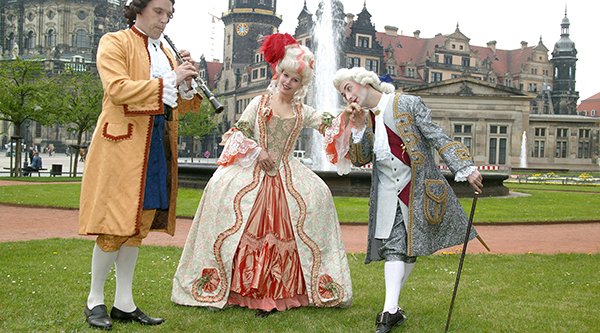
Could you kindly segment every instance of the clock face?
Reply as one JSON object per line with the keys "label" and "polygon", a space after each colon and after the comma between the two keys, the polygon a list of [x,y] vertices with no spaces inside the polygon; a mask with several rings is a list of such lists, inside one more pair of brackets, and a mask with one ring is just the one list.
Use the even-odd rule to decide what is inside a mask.
{"label": "clock face", "polygon": [[243,36],[247,34],[249,29],[247,24],[243,23],[239,24],[238,23],[237,30],[236,28],[238,35]]}

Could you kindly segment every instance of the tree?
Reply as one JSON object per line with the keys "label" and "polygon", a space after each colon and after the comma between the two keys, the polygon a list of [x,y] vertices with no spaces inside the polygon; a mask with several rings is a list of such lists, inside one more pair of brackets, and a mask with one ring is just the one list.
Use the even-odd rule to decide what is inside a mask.
{"label": "tree", "polygon": [[[14,60],[0,61],[0,119],[14,124],[16,137],[21,137],[21,126],[25,121],[30,120],[37,122],[45,126],[49,126],[55,122],[57,113],[64,107],[60,92],[61,88],[55,77],[48,77],[45,72],[43,63],[37,58],[30,60],[22,60],[18,57]],[[17,164],[14,171],[17,175],[21,175],[21,152],[19,139],[15,153]]]}
{"label": "tree", "polygon": [[192,163],[193,161],[193,153],[194,139],[202,140],[207,134],[212,134],[213,128],[219,124],[218,117],[211,108],[211,103],[205,97],[198,113],[193,112],[189,112],[179,117],[179,136],[187,136],[192,138]]}
{"label": "tree", "polygon": [[65,94],[64,101],[67,106],[64,110],[58,117],[57,121],[62,124],[66,125],[67,131],[76,133],[77,141],[76,149],[73,153],[74,159],[72,171],[72,177],[76,176],[78,161],[77,155],[78,149],[82,149],[82,137],[84,133],[93,129],[102,110],[103,87],[99,76],[88,71],[80,72],[70,70],[61,78],[64,85]]}

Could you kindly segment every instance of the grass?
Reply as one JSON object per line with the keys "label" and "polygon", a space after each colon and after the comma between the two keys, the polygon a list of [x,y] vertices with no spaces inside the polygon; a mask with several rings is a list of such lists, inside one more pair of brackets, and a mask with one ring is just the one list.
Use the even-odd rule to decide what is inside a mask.
{"label": "grass", "polygon": [[[523,222],[578,221],[600,220],[600,204],[599,187],[582,186],[536,185],[519,185],[511,184],[508,188],[532,195],[527,197],[505,198],[479,198],[474,221],[478,223]],[[79,204],[80,186],[79,182],[71,184],[49,184],[4,186],[0,192],[0,202],[37,205],[55,207],[78,208]],[[368,222],[368,198],[342,197],[334,197],[334,201],[340,222]],[[177,216],[194,216],[202,194],[202,190],[192,189],[179,189],[177,205]],[[472,199],[459,199],[467,213],[471,210]],[[569,192],[561,191],[539,191],[547,189],[552,190],[565,189]],[[565,209],[565,207],[578,207],[582,209]]]}
{"label": "grass", "polygon": [[[465,260],[450,328],[450,332],[544,332],[597,332],[600,320],[600,254],[514,255],[469,254]],[[114,323],[116,332],[373,332],[376,313],[381,311],[384,295],[382,262],[363,265],[364,254],[348,254],[353,282],[354,304],[350,309],[331,309],[303,308],[277,313],[266,318],[255,318],[252,310],[235,307],[220,311],[212,311],[202,308],[180,306],[170,302],[172,280],[182,249],[174,247],[142,246],[134,279],[134,298],[139,306],[150,315],[165,318],[166,322],[158,327],[143,327],[135,323],[128,324]],[[92,241],[75,239],[49,239],[20,242],[0,243],[0,332],[98,332],[89,328],[84,320],[83,309],[89,288]],[[392,332],[442,332],[445,326],[459,259],[459,255],[436,255],[420,258],[400,298],[400,303],[410,319]],[[111,272],[105,290],[105,301],[109,308],[113,301],[115,278]]]}
{"label": "grass", "polygon": [[80,182],[82,178],[81,176],[77,177],[42,177],[32,176],[30,177],[21,177],[17,178],[13,177],[0,177],[0,180],[14,181],[25,182],[37,183],[58,182]]}

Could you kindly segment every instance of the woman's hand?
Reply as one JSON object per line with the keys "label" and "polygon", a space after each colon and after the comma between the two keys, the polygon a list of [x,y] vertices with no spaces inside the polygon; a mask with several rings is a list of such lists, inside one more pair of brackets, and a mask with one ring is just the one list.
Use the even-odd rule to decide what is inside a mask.
{"label": "woman's hand", "polygon": [[356,103],[352,103],[344,110],[343,115],[346,126],[350,123],[352,123],[358,131],[361,131],[364,127],[366,123],[366,112],[361,106]]}
{"label": "woman's hand", "polygon": [[275,167],[275,163],[268,153],[263,149],[262,149],[257,158],[257,163],[264,171],[268,171],[273,169]]}

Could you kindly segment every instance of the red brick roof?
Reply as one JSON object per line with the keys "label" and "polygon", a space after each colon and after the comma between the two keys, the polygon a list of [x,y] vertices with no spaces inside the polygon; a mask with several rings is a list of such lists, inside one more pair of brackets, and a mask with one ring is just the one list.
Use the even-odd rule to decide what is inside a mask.
{"label": "red brick roof", "polygon": [[209,82],[207,82],[209,86],[214,88],[214,80],[216,75],[220,72],[223,65],[222,63],[216,62],[207,62],[207,69],[209,77]]}
{"label": "red brick roof", "polygon": [[594,117],[600,117],[600,93],[597,93],[589,98],[585,100],[584,100],[578,105],[577,110],[579,112],[587,111],[587,115],[591,117],[592,110],[596,110]]}
{"label": "red brick roof", "polygon": [[[411,60],[419,66],[423,66],[428,56],[434,53],[436,45],[442,46],[448,37],[447,35],[438,35],[432,38],[418,38],[411,36],[397,35],[399,36],[390,36],[382,32],[377,32],[377,39],[385,50],[391,45],[394,49],[394,57],[397,63],[402,67]],[[482,61],[489,57],[492,61],[492,67],[494,72],[499,76],[509,73],[515,74],[520,73],[522,67],[532,55],[534,47],[527,47],[523,49],[507,50],[496,49],[495,54],[490,47],[483,47],[470,45],[471,49],[479,53],[479,57]]]}

